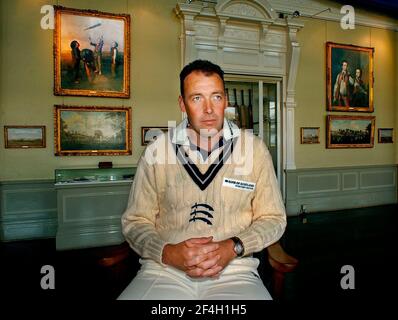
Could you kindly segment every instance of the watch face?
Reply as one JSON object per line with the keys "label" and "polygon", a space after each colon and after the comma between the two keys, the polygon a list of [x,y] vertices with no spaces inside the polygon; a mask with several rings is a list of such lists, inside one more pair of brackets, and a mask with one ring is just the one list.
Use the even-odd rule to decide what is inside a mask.
{"label": "watch face", "polygon": [[242,254],[243,250],[243,249],[242,245],[238,242],[237,244],[236,242],[234,249],[235,251],[238,256]]}

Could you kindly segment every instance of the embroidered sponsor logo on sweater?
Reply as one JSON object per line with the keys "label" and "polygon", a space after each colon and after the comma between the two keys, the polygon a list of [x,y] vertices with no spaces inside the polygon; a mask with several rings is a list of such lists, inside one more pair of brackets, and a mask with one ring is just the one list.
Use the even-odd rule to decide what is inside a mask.
{"label": "embroidered sponsor logo on sweater", "polygon": [[223,178],[223,186],[236,189],[248,191],[253,191],[255,190],[255,186],[256,184],[251,182],[238,180],[227,178]]}
{"label": "embroidered sponsor logo on sweater", "polygon": [[213,219],[213,215],[209,212],[214,212],[214,209],[209,205],[205,203],[195,203],[191,208],[192,210],[190,214],[190,217],[189,222],[203,221],[209,225],[212,225],[212,223],[209,219]]}

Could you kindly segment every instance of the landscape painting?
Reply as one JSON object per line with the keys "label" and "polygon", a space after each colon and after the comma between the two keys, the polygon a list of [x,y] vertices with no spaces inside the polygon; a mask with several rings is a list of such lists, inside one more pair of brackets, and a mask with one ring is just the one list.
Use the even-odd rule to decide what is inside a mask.
{"label": "landscape painting", "polygon": [[5,148],[45,148],[46,144],[45,135],[45,126],[4,126],[4,132]]}
{"label": "landscape painting", "polygon": [[320,128],[318,127],[302,127],[301,130],[301,143],[304,144],[316,144],[320,143],[319,138],[319,132]]}
{"label": "landscape painting", "polygon": [[142,127],[141,130],[141,143],[143,146],[148,144],[153,141],[157,139],[157,137],[163,133],[167,133],[168,131],[168,127]]}
{"label": "landscape painting", "polygon": [[68,155],[131,155],[131,108],[125,107],[96,107],[60,106],[56,105],[54,110],[55,130],[55,155],[61,156]]}
{"label": "landscape painting", "polygon": [[339,116],[329,115],[327,118],[327,148],[371,148],[374,144],[374,140],[375,116]]}
{"label": "landscape painting", "polygon": [[394,139],[393,138],[393,128],[379,128],[378,131],[378,142],[381,143],[393,143]]}
{"label": "landscape painting", "polygon": [[129,98],[130,93],[129,73],[130,69],[130,16],[125,14],[116,14],[101,12],[93,10],[80,10],[55,6],[54,55],[55,66],[54,75],[54,91],[56,95],[73,95]]}

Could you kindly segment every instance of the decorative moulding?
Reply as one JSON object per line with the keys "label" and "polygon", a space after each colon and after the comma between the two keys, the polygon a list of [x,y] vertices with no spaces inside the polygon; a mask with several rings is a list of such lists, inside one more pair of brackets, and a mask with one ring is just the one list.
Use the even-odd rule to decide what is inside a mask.
{"label": "decorative moulding", "polygon": [[[340,22],[343,15],[340,11],[343,4],[327,2],[328,5],[315,0],[268,0],[269,3],[275,11],[289,14],[293,14],[294,11],[299,11],[301,16],[306,17],[311,17],[317,19]],[[359,25],[387,29],[398,31],[398,23],[391,18],[381,19],[369,16],[357,10],[355,13],[355,24]],[[330,8],[330,11],[323,11],[329,8]]]}

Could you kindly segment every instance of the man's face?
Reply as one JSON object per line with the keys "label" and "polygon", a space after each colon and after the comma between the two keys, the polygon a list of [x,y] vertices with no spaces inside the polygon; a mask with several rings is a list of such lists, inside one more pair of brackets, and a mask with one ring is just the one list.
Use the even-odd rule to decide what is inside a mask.
{"label": "man's face", "polygon": [[360,78],[361,76],[361,70],[360,69],[356,69],[356,78]]}
{"label": "man's face", "polygon": [[198,70],[189,74],[184,80],[184,98],[180,96],[179,99],[179,104],[182,111],[187,113],[190,125],[197,133],[203,136],[212,137],[223,128],[224,112],[228,102],[225,96],[223,82],[219,75],[215,73],[210,75],[206,75]]}
{"label": "man's face", "polygon": [[342,66],[342,70],[345,71],[347,71],[347,66],[348,66],[347,62],[343,62]]}

